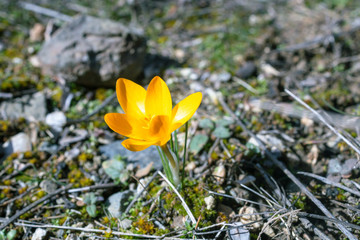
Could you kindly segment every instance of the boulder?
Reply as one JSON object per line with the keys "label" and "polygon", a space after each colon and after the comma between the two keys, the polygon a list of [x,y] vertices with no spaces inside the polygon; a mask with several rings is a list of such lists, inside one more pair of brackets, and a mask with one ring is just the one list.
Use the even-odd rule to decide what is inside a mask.
{"label": "boulder", "polygon": [[146,52],[146,42],[142,30],[125,26],[120,23],[105,19],[101,19],[89,16],[81,15],[65,25],[54,33],[53,37],[43,45],[37,56],[40,63],[40,66],[45,74],[60,76],[68,82],[74,82],[89,87],[114,87],[117,78],[121,77],[128,78],[132,80],[136,79],[143,70],[143,64]]}

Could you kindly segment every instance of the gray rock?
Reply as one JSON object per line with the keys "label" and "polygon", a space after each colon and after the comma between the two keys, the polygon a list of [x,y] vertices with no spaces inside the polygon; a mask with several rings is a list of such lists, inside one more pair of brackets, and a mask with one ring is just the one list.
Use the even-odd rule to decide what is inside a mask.
{"label": "gray rock", "polygon": [[332,159],[330,159],[328,165],[328,170],[327,174],[329,175],[332,174],[336,174],[341,172],[342,167],[340,161],[336,158]]}
{"label": "gray rock", "polygon": [[125,191],[116,193],[110,196],[108,199],[109,206],[107,208],[109,212],[113,217],[117,218],[121,217],[122,213],[124,212],[131,201],[133,199],[129,199],[134,196],[134,191],[128,190]]}
{"label": "gray rock", "polygon": [[229,72],[223,71],[219,73],[214,73],[210,75],[209,80],[212,82],[226,82],[230,80],[232,76],[231,75]]}
{"label": "gray rock", "polygon": [[76,18],[55,32],[54,36],[42,46],[42,48],[38,54],[38,58],[41,64],[42,69],[45,74],[55,75],[59,75],[67,81],[74,82],[87,86],[94,87],[114,87],[117,77],[122,77],[132,79],[136,79],[143,70],[143,64],[146,52],[146,42],[142,30],[134,28],[130,28],[114,21],[82,15]]}
{"label": "gray rock", "polygon": [[328,164],[327,179],[329,180],[337,183],[340,182],[341,178],[341,174],[342,167],[339,159],[335,158],[334,159],[330,159]]}
{"label": "gray rock", "polygon": [[41,240],[45,239],[46,235],[47,235],[47,231],[46,230],[41,228],[37,228],[34,233],[31,239],[32,240]]}
{"label": "gray rock", "polygon": [[50,194],[56,191],[58,187],[57,184],[50,180],[43,180],[40,184],[41,189],[45,191],[46,193]]}
{"label": "gray rock", "polygon": [[[256,136],[265,144],[270,147],[276,149],[281,150],[279,151],[284,151],[285,147],[282,141],[278,138],[269,134],[257,134]],[[255,138],[250,138],[249,141],[249,143],[251,143],[254,145],[259,147],[259,145]]]}
{"label": "gray rock", "polygon": [[230,237],[230,239],[235,240],[250,240],[250,234],[249,230],[244,227],[241,226],[244,225],[240,222],[237,222],[233,224],[236,225],[238,225],[238,227],[233,227],[229,229],[228,233]]}
{"label": "gray rock", "polygon": [[130,229],[131,225],[132,225],[132,221],[128,219],[124,219],[124,220],[119,221],[119,226],[123,229]]}
{"label": "gray rock", "polygon": [[21,97],[5,101],[0,104],[0,109],[1,115],[5,120],[9,120],[18,119],[19,117],[23,117],[30,121],[44,121],[46,113],[46,100],[45,96],[42,91],[31,95],[25,95]]}
{"label": "gray rock", "polygon": [[353,158],[351,159],[347,159],[342,166],[341,173],[342,175],[346,175],[351,174],[352,170],[356,168],[358,161],[357,159]]}
{"label": "gray rock", "polygon": [[152,146],[142,151],[137,152],[133,152],[128,150],[124,148],[121,144],[122,141],[115,141],[111,143],[110,144],[104,145],[99,148],[100,152],[106,156],[111,159],[116,157],[119,156],[123,157],[127,163],[132,163],[135,165],[139,165],[140,168],[143,168],[147,166],[151,161],[155,164],[153,164],[154,169],[158,170],[162,169],[162,163],[157,150],[155,146]]}
{"label": "gray rock", "polygon": [[48,125],[56,132],[58,133],[62,131],[63,127],[66,123],[67,120],[65,114],[61,111],[55,111],[57,112],[53,112],[46,115],[45,122]]}
{"label": "gray rock", "polygon": [[64,155],[67,158],[65,159],[70,159],[72,160],[76,158],[80,155],[81,152],[79,148],[75,147],[65,152]]}
{"label": "gray rock", "polygon": [[49,143],[51,142],[45,141],[43,142],[41,142],[38,148],[40,152],[41,151],[46,152],[51,154],[55,154],[56,153],[58,149],[58,145],[54,144]]}
{"label": "gray rock", "polygon": [[172,222],[171,225],[172,228],[177,229],[183,228],[185,224],[184,223],[184,217],[182,216],[177,216],[175,217],[174,217]]}
{"label": "gray rock", "polygon": [[246,62],[243,66],[238,69],[236,73],[236,76],[243,79],[247,79],[255,75],[257,70],[256,67],[256,65],[252,62]]}
{"label": "gray rock", "polygon": [[13,136],[7,141],[2,146],[4,150],[5,157],[8,156],[13,153],[18,152],[23,152],[30,151],[33,149],[32,148],[29,136],[23,132],[21,132]]}

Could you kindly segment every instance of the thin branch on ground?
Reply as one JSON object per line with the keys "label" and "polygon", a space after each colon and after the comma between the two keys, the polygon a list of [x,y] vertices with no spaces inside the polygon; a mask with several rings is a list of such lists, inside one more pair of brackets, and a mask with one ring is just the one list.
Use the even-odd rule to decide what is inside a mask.
{"label": "thin branch on ground", "polygon": [[89,118],[90,118],[96,114],[100,111],[107,105],[115,99],[117,95],[115,94],[117,93],[113,93],[112,95],[108,97],[98,106],[90,113],[79,119],[69,119],[66,124],[67,126],[73,124],[83,122],[89,120]]}
{"label": "thin branch on ground", "polygon": [[261,198],[265,199],[266,201],[270,202],[275,205],[279,208],[282,208],[282,206],[276,202],[263,195],[248,187],[243,184],[240,184],[241,187],[246,189],[247,190],[260,197]]}
{"label": "thin branch on ground", "polygon": [[55,18],[66,22],[70,22],[73,18],[72,17],[61,13],[54,10],[42,7],[32,3],[25,2],[21,1],[23,2],[19,2],[20,7],[33,12],[45,15],[49,17]]}
{"label": "thin branch on ground", "polygon": [[108,230],[94,229],[88,228],[84,228],[65,226],[61,226],[46,224],[32,224],[17,222],[13,223],[17,226],[31,227],[34,228],[49,228],[62,229],[74,231],[78,231],[90,233],[96,233],[105,234],[111,231],[111,234],[116,236],[120,236],[139,237],[149,239],[166,239],[161,236],[157,236],[140,234],[125,233],[123,232]]}
{"label": "thin branch on ground", "polygon": [[66,186],[57,190],[54,192],[49,194],[34,202],[30,204],[26,207],[20,210],[14,215],[5,221],[0,227],[0,231],[20,217],[20,216],[29,211],[33,208],[37,206],[45,201],[54,197],[59,194],[61,194],[67,191],[72,185],[73,184],[70,184]]}
{"label": "thin branch on ground", "polygon": [[19,195],[4,202],[0,204],[0,207],[5,206],[10,203],[16,201],[16,200],[21,198],[28,194],[29,193],[34,189],[37,187],[35,186],[32,187],[28,189],[24,192],[21,194],[19,194]]}
{"label": "thin branch on ground", "polygon": [[298,174],[300,174],[314,178],[325,183],[326,184],[328,184],[338,188],[340,188],[359,197],[360,197],[360,192],[347,187],[341,184],[337,183],[334,182],[324,177],[320,176],[319,176],[315,174],[304,172],[298,172]]}
{"label": "thin branch on ground", "polygon": [[117,187],[120,185],[116,183],[107,183],[105,184],[99,184],[85,187],[70,189],[66,192],[70,193],[81,192],[86,192],[98,189],[102,189],[109,188]]}
{"label": "thin branch on ground", "polygon": [[345,221],[337,220],[339,219],[329,218],[324,216],[313,214],[301,212],[300,213],[299,211],[298,216],[308,217],[322,220],[344,225],[347,227],[352,228],[358,230],[360,230],[360,226],[355,224],[349,223]]}
{"label": "thin branch on ground", "polygon": [[352,205],[342,203],[335,200],[330,200],[331,202],[335,204],[343,207],[352,211],[354,211],[358,213],[359,215],[360,213],[360,209],[356,208],[356,206],[350,206]]}
{"label": "thin branch on ground", "polygon": [[[304,108],[296,107],[291,103],[279,102],[274,102],[269,100],[252,98],[248,102],[250,106],[254,109],[260,109],[270,111],[274,111],[283,115],[284,115],[296,118],[302,118],[306,117],[316,122],[322,122],[318,118],[316,114]],[[345,129],[349,129],[356,130],[360,123],[360,116],[354,116],[344,115],[337,113],[326,111],[324,111],[331,119],[334,124],[339,127]]]}

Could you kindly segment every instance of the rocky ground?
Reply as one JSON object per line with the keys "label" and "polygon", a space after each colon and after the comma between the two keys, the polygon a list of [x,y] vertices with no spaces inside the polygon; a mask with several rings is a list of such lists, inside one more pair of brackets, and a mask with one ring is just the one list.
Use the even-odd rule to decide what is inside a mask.
{"label": "rocky ground", "polygon": [[[360,2],[349,0],[308,1],[304,0],[238,1],[154,1],[61,1],[35,0],[31,2],[0,0],[0,118],[0,239],[237,239],[358,239],[360,235],[359,107],[360,71]],[[136,153],[124,149],[121,144],[123,138],[109,129],[102,119],[107,112],[122,112],[115,95],[115,82],[118,77],[126,77],[146,87],[154,75],[160,75],[169,86],[175,104],[190,93],[201,91],[204,97],[200,108],[189,123],[184,185],[177,194],[164,180],[161,161],[155,146]],[[176,132],[181,152],[185,143],[185,127]]]}

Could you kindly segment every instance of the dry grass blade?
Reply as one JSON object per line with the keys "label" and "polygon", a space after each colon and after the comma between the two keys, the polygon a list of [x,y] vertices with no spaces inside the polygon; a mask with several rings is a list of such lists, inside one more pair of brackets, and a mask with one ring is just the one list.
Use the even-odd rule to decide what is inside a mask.
{"label": "dry grass blade", "polygon": [[346,143],[355,151],[360,155],[360,149],[358,148],[346,138],[329,123],[326,121],[324,117],[299,98],[297,96],[287,89],[285,89],[285,92],[295,99],[298,102],[317,116],[319,120],[325,124],[329,129],[339,137]]}
{"label": "dry grass blade", "polygon": [[111,234],[117,236],[122,236],[137,237],[145,239],[164,239],[163,236],[154,236],[150,235],[138,234],[127,233],[109,230],[94,229],[86,228],[73,227],[65,226],[61,226],[46,224],[33,224],[17,222],[16,221],[15,225],[20,226],[36,228],[48,228],[63,229],[68,230],[85,232],[92,233],[97,233],[104,234],[111,231]]}
{"label": "dry grass blade", "polygon": [[304,213],[299,211],[298,216],[303,216],[318,219],[326,221],[334,222],[335,223],[342,224],[350,228],[357,229],[355,230],[360,230],[360,226],[355,224],[353,224],[346,222],[342,221],[332,218],[327,218],[327,217],[314,214]]}
{"label": "dry grass blade", "polygon": [[163,175],[159,170],[158,174],[161,175],[161,176],[173,190],[178,196],[181,201],[184,208],[190,218],[191,221],[194,226],[195,226],[197,222],[194,216],[184,200],[180,194],[173,185],[166,177],[167,176]]}
{"label": "dry grass blade", "polygon": [[[308,190],[305,185],[301,183],[299,179],[298,179],[288,170],[284,164],[280,161],[269,151],[268,151],[266,147],[257,136],[248,129],[245,125],[235,114],[229,107],[225,102],[222,97],[219,97],[219,103],[222,105],[223,109],[231,115],[239,126],[247,132],[247,134],[254,138],[258,144],[261,150],[265,152],[266,156],[278,167],[283,171],[285,175],[289,178],[300,188],[302,192],[306,194],[309,198],[327,217],[335,219],[335,218],[327,208]],[[347,230],[345,226],[339,223],[335,223],[339,230],[346,235],[349,239],[354,240],[358,239],[348,230]]]}
{"label": "dry grass blade", "polygon": [[269,217],[269,221],[265,223],[263,227],[262,228],[261,232],[259,234],[257,240],[261,239],[261,236],[262,234],[265,230],[271,223],[288,215],[290,215],[298,213],[301,210],[294,210],[290,212],[285,213],[280,215],[276,215],[282,211],[280,209],[278,212],[274,214],[270,219]]}
{"label": "dry grass blade", "polygon": [[340,188],[357,196],[360,197],[360,192],[356,191],[352,189],[335,182],[331,181],[330,180],[323,177],[319,176],[315,174],[304,172],[298,172],[298,174],[300,174],[314,178],[323,182],[326,184],[327,184]]}
{"label": "dry grass blade", "polygon": [[[250,203],[261,206],[273,209],[276,207],[275,206],[271,206],[263,204],[253,201],[237,197],[234,197],[230,195],[219,193],[209,190],[205,188],[205,190],[206,190],[211,194],[212,194],[220,196],[229,198],[242,201],[249,203]],[[280,208],[275,208],[277,209],[282,209]]]}
{"label": "dry grass blade", "polygon": [[139,198],[148,187],[158,174],[159,172],[157,171],[151,178],[147,183],[142,189],[135,197],[127,207],[124,213],[126,215],[130,210]]}
{"label": "dry grass blade", "polygon": [[360,209],[359,209],[354,206],[350,206],[352,205],[342,203],[334,200],[330,200],[331,202],[337,205],[341,206],[350,210],[358,213],[359,215],[360,213]]}
{"label": "dry grass blade", "polygon": [[268,202],[274,204],[272,205],[276,205],[278,208],[282,208],[282,206],[273,200],[270,199],[263,195],[248,187],[242,184],[240,184],[240,186],[251,192],[256,195],[264,199]]}

